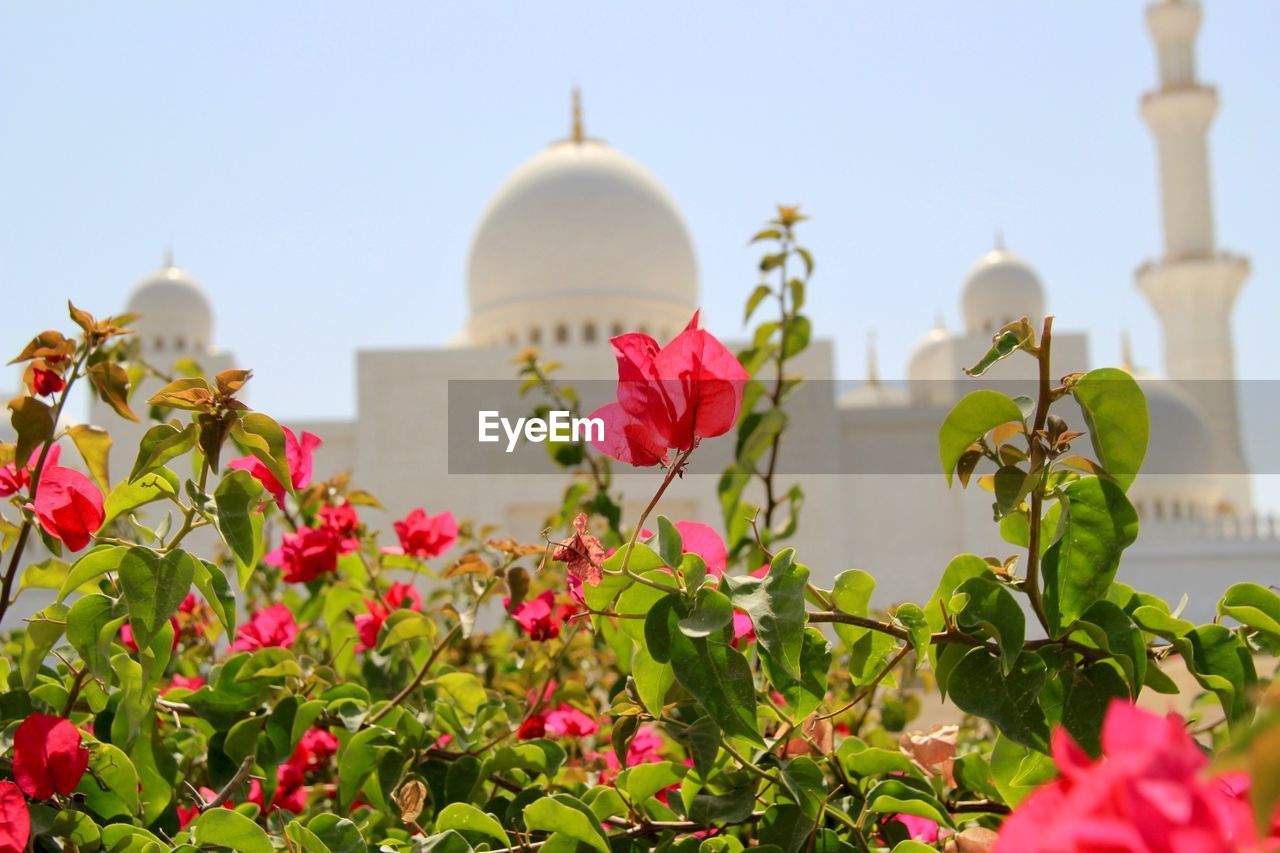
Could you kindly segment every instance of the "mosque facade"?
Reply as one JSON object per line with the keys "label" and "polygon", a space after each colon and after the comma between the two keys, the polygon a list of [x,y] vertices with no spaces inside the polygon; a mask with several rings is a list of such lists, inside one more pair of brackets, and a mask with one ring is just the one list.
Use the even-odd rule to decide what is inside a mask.
{"label": "mosque facade", "polygon": [[[357,415],[351,420],[288,424],[321,436],[317,472],[347,471],[385,504],[389,521],[416,505],[495,525],[524,541],[537,541],[566,484],[563,475],[450,472],[449,381],[513,378],[512,356],[536,346],[570,378],[606,380],[615,374],[607,339],[624,331],[645,331],[664,342],[683,329],[699,304],[698,270],[689,234],[676,202],[649,171],[619,150],[585,134],[577,109],[570,133],[521,165],[494,194],[475,231],[468,264],[469,320],[445,348],[357,352]],[[1280,535],[1275,520],[1254,513],[1249,469],[1243,453],[1232,349],[1231,308],[1249,274],[1248,260],[1220,249],[1214,232],[1206,134],[1218,104],[1216,90],[1198,81],[1194,62],[1200,4],[1172,0],[1147,7],[1147,24],[1156,48],[1159,84],[1141,99],[1141,113],[1155,140],[1162,202],[1163,254],[1138,268],[1135,283],[1155,310],[1163,335],[1165,383],[1140,372],[1153,421],[1146,470],[1130,491],[1143,523],[1138,543],[1127,552],[1118,579],[1177,601],[1186,593],[1199,618],[1229,583],[1242,580],[1273,583],[1280,568]],[[968,386],[954,381],[986,351],[997,328],[1025,314],[1038,327],[1048,308],[1048,291],[1029,262],[998,244],[970,268],[960,293],[963,328],[925,333],[905,367],[905,384],[872,376],[856,387],[804,395],[790,420],[808,425],[789,439],[832,465],[794,473],[808,496],[794,545],[820,582],[847,568],[865,568],[880,580],[877,603],[927,596],[946,562],[957,553],[1008,554],[1013,548],[999,540],[987,497],[947,486],[939,472],[921,470],[906,460],[937,459],[938,426]],[[146,357],[160,364],[189,356],[213,373],[236,362],[215,346],[212,304],[200,284],[170,261],[138,285],[129,300]],[[719,522],[718,467],[677,480],[660,510],[672,518]],[[835,390],[832,341],[815,341],[794,367],[817,388]],[[1055,330],[1055,364],[1082,370],[1089,367],[1086,333]],[[620,478],[632,519],[653,490],[658,474]],[[997,367],[1001,379],[1031,378],[1015,358]],[[853,459],[880,459],[877,470],[863,471]],[[123,456],[135,436],[122,434],[115,444]],[[94,409],[92,421],[119,423],[104,410]],[[119,458],[112,469],[127,470],[133,459]]]}

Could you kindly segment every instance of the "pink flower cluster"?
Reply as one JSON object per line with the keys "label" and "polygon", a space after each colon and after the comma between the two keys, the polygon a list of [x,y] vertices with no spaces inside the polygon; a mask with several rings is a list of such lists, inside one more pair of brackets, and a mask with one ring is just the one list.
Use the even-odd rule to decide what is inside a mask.
{"label": "pink flower cluster", "polygon": [[376,647],[379,634],[384,623],[391,612],[404,608],[417,611],[421,611],[422,601],[421,596],[413,586],[403,583],[393,583],[384,597],[385,605],[381,602],[367,599],[365,603],[368,613],[356,616],[354,621],[360,640],[355,651],[362,651]]}
{"label": "pink flower cluster", "polygon": [[1102,758],[1094,762],[1061,728],[1054,733],[1051,750],[1061,776],[1033,792],[1002,825],[996,849],[997,853],[1086,853],[1090,851],[1116,851],[1120,853],[1231,853],[1280,849],[1280,831],[1275,826],[1267,838],[1257,837],[1240,775],[1214,778],[1206,774],[1208,759],[1175,713],[1161,717],[1119,700],[1109,707],[1102,730]]}

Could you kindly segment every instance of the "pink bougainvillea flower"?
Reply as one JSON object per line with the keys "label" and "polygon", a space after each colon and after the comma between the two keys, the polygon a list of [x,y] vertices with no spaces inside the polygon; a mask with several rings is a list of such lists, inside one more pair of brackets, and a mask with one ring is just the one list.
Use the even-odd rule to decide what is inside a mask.
{"label": "pink bougainvillea flower", "polygon": [[939,824],[927,818],[906,814],[897,814],[888,819],[899,823],[906,827],[909,837],[913,840],[929,844],[936,842],[939,836]]}
{"label": "pink bougainvillea flower", "polygon": [[30,815],[26,800],[20,788],[11,781],[0,781],[0,853],[25,853],[30,839]]}
{"label": "pink bougainvillea flower", "polygon": [[339,554],[346,554],[355,551],[359,546],[359,541],[356,535],[360,522],[356,509],[348,503],[337,506],[324,506],[317,513],[323,527],[332,531],[339,538]]}
{"label": "pink bougainvillea flower", "polygon": [[727,569],[727,549],[722,537],[710,525],[692,521],[678,521],[675,526],[681,535],[684,552],[701,556],[710,574],[716,577],[721,577]]}
{"label": "pink bougainvillea flower", "polygon": [[394,522],[394,527],[401,544],[399,548],[384,548],[384,553],[394,553],[405,554],[423,559],[433,558],[447,551],[456,541],[458,530],[456,521],[452,513],[447,511],[434,516],[429,515],[420,507],[412,511],[402,519]]}
{"label": "pink bougainvillea flower", "polygon": [[310,772],[323,768],[336,753],[339,747],[338,739],[326,729],[313,727],[303,734],[289,762],[305,772]]}
{"label": "pink bougainvillea flower", "polygon": [[311,528],[302,525],[296,532],[283,534],[281,547],[270,552],[264,558],[264,562],[282,569],[284,581],[292,583],[305,583],[314,580],[323,574],[331,573],[336,570],[340,544],[339,536],[329,527]]}
{"label": "pink bougainvillea flower", "polygon": [[[0,497],[7,497],[29,488],[31,473],[38,461],[40,448],[36,447],[30,454],[24,466],[18,466],[15,461],[0,467]],[[60,447],[56,444],[51,446],[46,456],[45,468],[56,466],[60,455]]]}
{"label": "pink bougainvillea flower", "polygon": [[645,725],[638,729],[628,745],[625,765],[620,763],[614,750],[609,748],[601,752],[589,753],[588,758],[601,761],[605,768],[600,775],[601,782],[608,783],[625,767],[630,767],[642,764],[662,762],[663,758],[660,752],[664,745],[663,739],[653,726]]}
{"label": "pink bougainvillea flower", "polygon": [[365,605],[369,613],[356,616],[354,621],[360,640],[355,651],[361,651],[376,647],[378,635],[390,612],[400,609],[421,610],[422,602],[420,594],[412,585],[403,583],[393,583],[384,597],[387,606],[376,600],[366,600]]}
{"label": "pink bougainvillea flower", "polygon": [[46,460],[37,489],[37,495],[31,507],[45,532],[62,542],[72,552],[81,550],[88,544],[105,519],[103,495],[96,485],[85,475],[75,470],[58,466],[49,466]]}
{"label": "pink bougainvillea flower", "polygon": [[1061,729],[1056,730],[1050,746],[1061,776],[1036,790],[1018,806],[1001,828],[996,847],[997,853],[1071,853],[1096,850],[1225,853],[1249,848],[1256,841],[1247,810],[1237,809],[1227,786],[1203,775],[1208,760],[1187,731],[1181,718],[1172,713],[1162,717],[1117,700],[1110,705],[1102,728],[1102,758],[1095,762]]}
{"label": "pink bougainvillea flower", "polygon": [[748,643],[757,641],[752,620],[746,612],[736,609],[733,614],[733,627],[734,635],[732,643],[734,648],[739,648]]}
{"label": "pink bougainvillea flower", "polygon": [[593,585],[598,585],[603,577],[601,564],[605,557],[605,552],[599,538],[587,533],[587,518],[585,513],[579,513],[574,522],[575,533],[557,546],[552,555],[553,560],[566,563],[569,573],[580,581]]}
{"label": "pink bougainvillea flower", "polygon": [[693,447],[701,439],[725,434],[736,423],[748,374],[732,353],[712,335],[697,328],[699,314],[695,313],[686,329],[664,347],[646,334],[629,333],[610,340],[618,363],[618,400],[592,413],[606,424],[603,441],[592,441],[596,448],[616,459],[640,467],[669,463],[670,451],[683,452]]}
{"label": "pink bougainvillea flower", "polygon": [[67,795],[75,790],[86,770],[90,752],[82,746],[82,732],[66,718],[38,713],[27,716],[14,733],[14,753],[12,770],[14,779],[25,794],[35,800],[47,800],[56,793]]}
{"label": "pink bougainvillea flower", "polygon": [[[289,468],[291,484],[294,490],[303,488],[311,482],[313,462],[312,458],[314,450],[323,443],[317,436],[304,431],[300,440],[288,427],[284,427],[286,459]],[[255,478],[273,495],[278,506],[283,509],[286,489],[262,462],[255,457],[249,456],[232,460],[226,464],[228,468],[247,471]]]}
{"label": "pink bougainvillea flower", "polygon": [[522,722],[517,732],[517,739],[526,740],[541,738],[546,735],[546,715],[536,714],[528,717]]}
{"label": "pink bougainvillea flower", "polygon": [[504,600],[504,605],[514,620],[533,641],[544,641],[554,639],[560,635],[560,625],[574,615],[574,609],[567,605],[556,605],[554,592],[547,590],[535,598],[526,600],[512,610],[509,599]]}
{"label": "pink bougainvillea flower", "polygon": [[595,734],[599,729],[599,723],[580,710],[570,705],[563,704],[545,714],[545,730],[549,735],[560,738],[580,738]]}
{"label": "pink bougainvillea flower", "polygon": [[66,384],[61,374],[54,370],[38,367],[33,370],[32,383],[33,390],[36,396],[46,396],[59,393],[65,388]]}
{"label": "pink bougainvillea flower", "polygon": [[235,641],[230,646],[231,652],[250,651],[270,647],[288,647],[295,641],[298,630],[292,613],[285,604],[276,604],[255,613],[247,624],[242,625],[237,629]]}
{"label": "pink bougainvillea flower", "polygon": [[175,673],[172,677],[168,686],[162,689],[162,694],[175,689],[183,689],[193,691],[198,690],[206,684],[206,679],[201,676],[185,676],[179,673]]}

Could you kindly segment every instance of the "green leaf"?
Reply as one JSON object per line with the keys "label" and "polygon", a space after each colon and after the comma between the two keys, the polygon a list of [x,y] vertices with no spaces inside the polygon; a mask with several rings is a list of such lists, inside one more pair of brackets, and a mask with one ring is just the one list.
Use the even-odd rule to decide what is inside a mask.
{"label": "green leaf", "polygon": [[907,602],[900,605],[894,613],[894,617],[908,632],[908,638],[919,659],[924,660],[930,646],[932,633],[926,617],[923,611],[917,604]]}
{"label": "green leaf", "polygon": [[385,621],[386,631],[378,648],[384,653],[398,645],[416,639],[434,639],[438,633],[438,625],[433,619],[418,611],[402,609],[391,613]]}
{"label": "green leaf", "polygon": [[122,482],[112,489],[105,499],[104,510],[104,521],[99,531],[104,530],[117,518],[132,511],[138,507],[154,501],[177,495],[180,487],[179,479],[173,472],[165,467],[144,475],[135,482]]}
{"label": "green leaf", "polygon": [[436,821],[436,832],[443,832],[451,829],[461,832],[468,832],[484,835],[498,842],[499,846],[507,846],[509,842],[506,832],[499,821],[491,815],[468,803],[456,802],[445,807],[439,814]]}
{"label": "green leaf", "polygon": [[488,699],[483,685],[474,674],[462,672],[454,672],[437,676],[434,680],[468,716],[474,716]]}
{"label": "green leaf", "polygon": [[55,427],[55,418],[52,408],[34,397],[26,396],[13,399],[8,404],[11,414],[10,421],[17,437],[14,456],[15,460],[29,460],[36,449],[53,438]]}
{"label": "green leaf", "polygon": [[286,452],[286,441],[284,432],[278,423],[266,415],[254,412],[245,415],[232,425],[230,432],[231,438],[242,451],[251,455],[263,463],[279,483],[289,492],[293,492],[292,478]]}
{"label": "green leaf", "polygon": [[299,820],[293,820],[285,826],[284,833],[286,837],[292,844],[294,849],[303,853],[332,853],[329,847],[313,832],[309,829]]}
{"label": "green leaf", "polygon": [[920,771],[909,756],[899,750],[891,750],[867,746],[856,738],[849,737],[844,740],[837,751],[837,756],[846,773],[856,778],[882,776],[892,774],[899,774],[919,777]]}
{"label": "green leaf", "polygon": [[687,773],[688,768],[669,762],[653,762],[634,766],[627,769],[618,775],[615,783],[617,788],[625,792],[633,803],[641,803],[656,795],[660,791],[679,783]]}
{"label": "green leaf", "polygon": [[274,849],[265,831],[249,818],[232,809],[216,808],[202,813],[190,827],[192,840],[203,848],[226,849],[242,853],[273,853]]}
{"label": "green leaf", "polygon": [[81,455],[92,478],[104,493],[110,490],[109,461],[109,452],[112,444],[112,440],[108,431],[100,427],[82,423],[71,426],[67,431]]}
{"label": "green leaf", "polygon": [[994,336],[992,345],[979,361],[971,368],[966,368],[964,372],[971,377],[980,377],[995,364],[1011,355],[1025,344],[1029,342],[1034,333],[1029,324],[1024,321],[1014,324],[1007,325]]}
{"label": "green leaf", "polygon": [[655,608],[655,612],[664,612],[667,618],[670,663],[677,680],[703,707],[712,718],[728,733],[745,737],[757,743],[763,743],[757,728],[755,686],[750,667],[743,656],[731,646],[727,629],[716,636],[697,638],[687,636],[679,629],[679,619],[688,611],[677,595],[672,594]]}
{"label": "green leaf", "polygon": [[799,677],[798,667],[807,619],[804,597],[809,575],[808,567],[794,562],[795,549],[787,548],[776,554],[771,562],[768,574],[763,578],[725,576],[724,583],[734,607],[742,609],[751,617],[762,654],[774,657],[783,670],[794,677]]}
{"label": "green leaf", "polygon": [[984,648],[975,648],[966,653],[951,673],[948,682],[951,699],[961,710],[989,719],[1009,738],[1039,751],[1047,751],[1049,732],[1044,714],[1036,701],[1046,678],[1046,666],[1037,655],[1025,651],[1019,656],[1008,676],[1003,673],[999,661]]}
{"label": "green leaf", "polygon": [[32,616],[21,636],[22,651],[19,660],[19,668],[23,688],[29,690],[34,686],[41,667],[52,648],[63,635],[67,616],[69,609],[62,605],[50,605]]}
{"label": "green leaf", "polygon": [[193,581],[197,589],[214,612],[228,638],[234,637],[236,623],[236,604],[234,595],[221,568],[213,564],[197,559],[194,563]]}
{"label": "green leaf", "polygon": [[755,802],[754,789],[749,783],[743,783],[720,793],[702,792],[695,795],[690,805],[688,815],[691,820],[706,824],[729,824],[743,821],[752,814]]}
{"label": "green leaf", "polygon": [[608,839],[599,821],[584,803],[566,794],[558,794],[538,799],[524,808],[523,814],[526,827],[531,830],[561,834],[603,853],[610,853]]}
{"label": "green leaf", "polygon": [[828,795],[826,778],[821,768],[809,756],[799,756],[785,763],[780,774],[785,789],[810,821],[815,821],[820,813]]}
{"label": "green leaf", "polygon": [[365,853],[369,848],[364,839],[358,826],[350,820],[331,813],[322,813],[311,818],[307,824],[307,829],[325,845],[331,853]]}
{"label": "green leaf", "polygon": [[262,525],[253,523],[264,492],[264,486],[246,470],[232,470],[225,473],[214,492],[214,502],[217,508],[218,530],[239,564],[254,566],[260,558],[263,548]]}
{"label": "green leaf", "polygon": [[1136,699],[1144,683],[1147,664],[1147,649],[1142,633],[1129,615],[1111,601],[1105,600],[1095,603],[1085,612],[1076,626],[1078,630],[1086,635],[1085,643],[1113,655],[1117,664],[1121,667],[1130,686],[1131,698]]}
{"label": "green leaf", "polygon": [[1192,674],[1201,685],[1216,695],[1234,732],[1252,717],[1251,693],[1256,688],[1257,678],[1252,656],[1248,648],[1236,633],[1221,625],[1203,625],[1172,641]]}
{"label": "green leaf", "polygon": [[1268,635],[1276,640],[1280,640],[1280,596],[1274,590],[1255,583],[1240,583],[1229,587],[1218,604],[1218,614],[1229,616],[1242,624]]}
{"label": "green leaf", "polygon": [[67,639],[79,654],[92,673],[106,679],[110,673],[110,644],[118,632],[118,626],[104,633],[104,628],[113,621],[122,621],[116,600],[102,594],[91,594],[78,599],[67,614]]}
{"label": "green leaf", "polygon": [[1022,414],[1016,403],[1008,396],[989,389],[983,389],[969,393],[955,405],[942,424],[939,434],[939,449],[941,465],[949,486],[961,457],[969,447],[997,426],[1014,421],[1022,422]]}
{"label": "green leaf", "polygon": [[772,288],[766,284],[761,284],[756,287],[748,298],[746,303],[743,321],[744,325],[749,322],[756,309],[763,300],[773,293]]}
{"label": "green leaf", "polygon": [[84,587],[93,584],[103,575],[111,571],[115,571],[129,549],[124,546],[99,545],[82,555],[71,568],[58,593],[55,603],[61,603],[67,595]]}
{"label": "green leaf", "polygon": [[946,809],[929,791],[927,784],[920,782],[920,788],[908,783],[907,779],[886,779],[876,784],[867,795],[867,809],[873,813],[890,814],[907,814],[931,820],[943,826],[954,828],[955,825]]}
{"label": "green leaf", "polygon": [[658,516],[658,547],[660,556],[668,567],[675,568],[680,567],[683,550],[681,534],[674,524],[665,516]]}
{"label": "green leaf", "polygon": [[[865,618],[869,613],[871,596],[876,584],[875,580],[869,573],[859,570],[853,569],[842,572],[836,576],[830,595],[831,600],[838,611]],[[836,623],[833,628],[845,646],[853,647],[870,629],[858,626]]]}
{"label": "green leaf", "polygon": [[366,778],[375,768],[382,749],[392,734],[389,730],[376,727],[361,730],[351,737],[338,756],[338,804],[341,813],[346,813]]}
{"label": "green leaf", "polygon": [[793,720],[803,719],[812,714],[825,697],[828,687],[828,674],[832,661],[831,645],[821,631],[812,626],[805,630],[800,667],[801,677],[797,679],[779,669],[770,658],[762,658],[770,682],[792,712]]}
{"label": "green leaf", "polygon": [[1101,755],[1101,729],[1106,712],[1112,701],[1119,699],[1129,701],[1130,695],[1129,688],[1117,668],[1109,662],[1099,662],[1059,675],[1063,683],[1064,701],[1062,724],[1082,749],[1095,759]]}
{"label": "green leaf", "polygon": [[974,577],[962,582],[951,599],[951,611],[960,627],[968,632],[981,631],[984,635],[994,637],[1001,652],[1002,670],[1006,676],[1011,672],[1025,642],[1025,616],[1017,601],[1005,586],[988,577]]}
{"label": "green leaf", "polygon": [[182,551],[171,551],[162,556],[147,548],[138,546],[130,549],[120,563],[119,572],[120,583],[129,612],[131,626],[139,647],[150,645],[156,631],[173,616],[190,589],[195,574],[194,558]]}
{"label": "green leaf", "polygon": [[733,617],[733,606],[727,596],[712,587],[704,587],[698,590],[693,608],[687,617],[679,620],[679,629],[687,636],[695,638],[708,637],[731,624]]}
{"label": "green leaf", "polygon": [[642,646],[636,649],[632,661],[632,675],[641,701],[645,707],[655,718],[660,717],[667,692],[675,682],[675,675],[669,663],[660,663],[654,660],[647,648]]}
{"label": "green leaf", "polygon": [[77,792],[84,795],[85,804],[101,818],[130,817],[137,815],[140,807],[138,774],[130,758],[119,748],[111,744],[101,743],[92,746],[90,750],[89,770],[78,784]]}
{"label": "green leaf", "polygon": [[1058,772],[1054,761],[1048,755],[1020,744],[1003,734],[997,734],[990,764],[992,778],[1004,801],[1014,807],[1043,784],[1053,779]]}
{"label": "green leaf", "polygon": [[806,349],[810,341],[812,332],[810,319],[803,315],[794,315],[783,325],[782,355],[783,359],[789,359]]}
{"label": "green leaf", "polygon": [[1061,536],[1045,551],[1043,563],[1044,602],[1051,632],[1056,636],[1078,619],[1095,602],[1105,598],[1117,571],[1122,553],[1137,537],[1139,523],[1137,514],[1119,486],[1109,480],[1088,475],[1067,486],[1063,493],[1064,517]]}
{"label": "green leaf", "polygon": [[195,445],[198,433],[195,424],[190,424],[181,430],[170,424],[159,424],[148,429],[141,440],[139,452],[128,480],[133,483],[146,474],[162,467],[169,461],[190,451]]}
{"label": "green leaf", "polygon": [[1138,383],[1125,371],[1114,368],[1102,368],[1089,371],[1070,388],[1083,413],[1092,445],[1099,461],[1122,488],[1127,490],[1138,473],[1146,453],[1149,435],[1149,422],[1145,395]]}

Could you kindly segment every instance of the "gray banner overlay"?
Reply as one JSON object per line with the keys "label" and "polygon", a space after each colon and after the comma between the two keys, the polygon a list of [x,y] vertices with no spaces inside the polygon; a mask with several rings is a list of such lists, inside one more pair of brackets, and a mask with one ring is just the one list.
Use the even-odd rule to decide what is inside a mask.
{"label": "gray banner overlay", "polygon": [[[973,380],[864,383],[808,379],[790,394],[784,406],[789,420],[776,470],[783,475],[939,475],[938,431],[952,406],[965,395],[980,388],[993,388],[1014,397],[1034,397],[1035,382]],[[1150,439],[1141,472],[1147,476],[1210,476],[1234,474],[1280,474],[1280,380],[1142,380],[1150,414]],[[498,475],[554,473],[561,470],[550,457],[556,442],[528,440],[552,431],[555,421],[542,428],[518,421],[558,408],[537,388],[522,395],[522,380],[449,380],[448,385],[448,469],[450,474]],[[687,474],[718,476],[736,454],[736,430],[701,441]],[[1234,399],[1240,411],[1242,455],[1213,438],[1212,417],[1203,413]],[[582,417],[617,399],[617,380],[564,381],[578,394]],[[1087,434],[1074,441],[1069,454],[1096,458],[1081,409],[1069,398],[1055,404],[1052,411],[1073,430]],[[614,474],[653,473],[615,462]],[[571,427],[566,414],[560,421],[560,432],[571,439]],[[482,412],[491,441],[480,442]],[[1025,449],[1025,439],[1013,438],[1012,445]],[[590,425],[579,424],[579,437],[588,433]]]}

